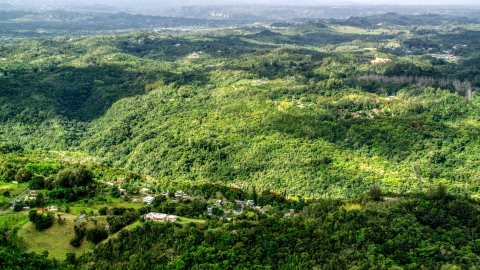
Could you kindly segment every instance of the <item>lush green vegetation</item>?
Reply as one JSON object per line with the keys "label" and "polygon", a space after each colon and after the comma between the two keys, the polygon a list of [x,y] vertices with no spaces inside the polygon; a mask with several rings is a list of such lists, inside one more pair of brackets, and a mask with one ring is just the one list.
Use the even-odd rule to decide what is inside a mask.
{"label": "lush green vegetation", "polygon": [[[351,197],[366,190],[375,183],[389,191],[399,194],[422,190],[439,181],[444,182],[452,193],[479,192],[474,183],[478,177],[476,166],[478,128],[474,123],[477,119],[478,98],[474,94],[478,85],[478,70],[474,66],[475,54],[469,59],[438,64],[434,58],[421,56],[400,58],[363,50],[374,46],[381,47],[403,38],[396,29],[383,29],[384,34],[375,31],[355,34],[343,33],[320,22],[308,22],[277,32],[247,28],[241,31],[252,31],[250,35],[221,37],[212,34],[200,39],[193,37],[172,37],[143,33],[112,37],[50,40],[26,40],[2,49],[8,57],[1,67],[8,76],[2,76],[2,115],[5,152],[42,149],[78,150],[100,158],[105,164],[155,177],[158,184],[185,181],[249,183],[262,189],[289,190],[288,196],[318,197],[323,196]],[[283,45],[291,43],[322,45],[323,53],[311,48]],[[390,63],[376,65],[369,64],[375,56],[393,59]],[[3,173],[4,178],[22,175],[14,165]],[[451,32],[449,40],[457,39],[463,32]],[[76,200],[61,191],[57,195],[71,201]],[[349,44],[337,52],[336,44]]]}
{"label": "lush green vegetation", "polygon": [[[252,215],[242,214],[231,223],[225,219],[210,218],[203,227],[192,223],[179,224],[145,221],[104,241],[106,232],[101,226],[90,227],[87,231],[83,225],[75,228],[75,235],[86,235],[88,241],[98,243],[93,250],[82,255],[67,253],[64,260],[47,260],[48,252],[44,252],[40,255],[13,253],[1,257],[1,262],[5,267],[24,265],[38,261],[38,267],[55,268],[76,267],[82,269],[115,269],[122,267],[148,268],[152,265],[165,269],[234,269],[239,267],[269,269],[305,269],[318,268],[325,269],[344,268],[367,269],[371,268],[392,269],[409,269],[423,267],[430,269],[443,269],[449,267],[453,269],[469,269],[479,264],[478,219],[480,215],[477,201],[464,197],[455,197],[446,192],[445,186],[440,185],[424,194],[417,194],[404,197],[385,197],[376,202],[374,194],[347,201],[322,199],[305,202],[294,210],[287,210],[292,202],[284,201],[273,207],[264,206],[264,212],[256,212]],[[18,249],[18,239],[10,240],[15,234],[3,229],[1,241],[3,250]],[[111,214],[127,213],[127,209],[110,210]],[[296,213],[285,218],[284,211]],[[209,190],[226,188],[211,186]]]}
{"label": "lush green vegetation", "polygon": [[240,267],[262,269],[310,269],[314,268],[331,269],[366,269],[370,268],[383,269],[399,267],[438,269],[443,265],[455,264],[464,269],[478,265],[479,261],[476,236],[472,231],[476,231],[478,212],[476,204],[467,199],[437,196],[408,199],[402,202],[373,204],[362,204],[361,210],[347,210],[347,205],[339,201],[321,200],[311,204],[300,214],[290,219],[284,219],[272,216],[263,216],[257,221],[239,221],[227,224],[209,223],[209,229],[201,230],[194,227],[178,227],[173,225],[148,223],[131,231],[121,234],[115,239],[97,246],[92,254],[88,254],[78,259],[77,264],[89,268],[88,263],[94,262],[94,268],[115,269],[118,265],[146,268],[150,265],[157,265],[162,268],[175,269],[232,269]]}
{"label": "lush green vegetation", "polygon": [[[478,52],[479,23],[476,19],[388,14],[364,18],[248,25],[233,28],[177,33],[139,32],[109,36],[3,40],[0,44],[0,248],[0,265],[10,268],[94,268],[105,269],[158,267],[168,269],[320,269],[473,268],[479,264],[478,220],[480,128],[478,123],[480,110]],[[176,223],[146,221],[145,214],[152,212],[179,216]],[[58,206],[57,215],[37,210],[51,205]],[[131,15],[119,14],[109,18],[120,22]],[[144,204],[142,194],[156,198],[151,204]],[[70,22],[79,18],[60,14],[55,14]],[[143,23],[143,16],[133,18],[133,25]],[[47,236],[59,241],[46,241]]]}

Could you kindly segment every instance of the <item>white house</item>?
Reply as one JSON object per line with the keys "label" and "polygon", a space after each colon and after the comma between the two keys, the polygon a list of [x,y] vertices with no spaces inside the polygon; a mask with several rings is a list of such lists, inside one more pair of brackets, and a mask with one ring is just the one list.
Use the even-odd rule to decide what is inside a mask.
{"label": "white house", "polygon": [[178,218],[177,216],[173,215],[168,215],[167,219],[168,219],[169,222],[176,222]]}
{"label": "white house", "polygon": [[172,222],[176,222],[178,218],[177,216],[173,215],[169,215],[162,213],[156,213],[152,212],[145,215],[145,220],[149,220],[162,222],[167,221]]}
{"label": "white house", "polygon": [[144,198],[143,201],[145,203],[148,205],[149,205],[156,199],[152,196],[148,196]]}
{"label": "white house", "polygon": [[152,213],[148,213],[145,217],[145,220],[161,221],[165,221],[166,220],[168,215],[166,214],[161,213],[157,213],[151,212]]}
{"label": "white house", "polygon": [[151,190],[147,188],[144,188],[140,189],[140,192],[143,194],[149,193],[150,191]]}

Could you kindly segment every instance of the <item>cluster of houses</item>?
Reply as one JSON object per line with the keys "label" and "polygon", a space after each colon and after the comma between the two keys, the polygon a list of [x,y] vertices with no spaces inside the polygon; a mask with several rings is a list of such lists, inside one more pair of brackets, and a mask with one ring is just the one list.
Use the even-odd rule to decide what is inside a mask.
{"label": "cluster of houses", "polygon": [[178,220],[178,216],[165,214],[163,213],[156,213],[152,212],[145,215],[145,219],[146,221],[150,220],[155,221],[162,222],[166,221],[171,222],[175,222]]}
{"label": "cluster of houses", "polygon": [[453,55],[451,51],[447,50],[448,51],[444,51],[444,54],[428,54],[431,56],[438,59],[443,59],[447,61],[456,61],[461,58],[460,57]]}
{"label": "cluster of houses", "polygon": [[39,193],[35,190],[30,190],[28,195],[25,197],[25,201],[34,200],[35,200],[38,194]]}
{"label": "cluster of houses", "polygon": [[[150,192],[150,189],[146,188],[141,188],[140,191],[144,197],[143,198],[143,202],[149,205],[155,200],[155,197],[151,195],[147,194]],[[172,199],[176,200],[181,199],[185,199],[192,198],[183,192],[183,191],[180,190],[175,192],[175,197]],[[167,191],[163,191],[161,194],[161,195],[166,196],[168,196],[168,192]],[[134,198],[132,202],[134,203],[138,203],[140,201],[136,198]]]}
{"label": "cluster of houses", "polygon": [[[222,202],[222,200],[216,200],[212,205],[207,206],[207,215],[212,216],[214,207],[222,207],[222,203],[230,204],[234,203],[236,205],[236,209],[224,210],[224,217],[231,220],[228,216],[232,214],[237,215],[242,214],[247,207],[252,208],[257,211],[262,211],[262,208],[260,206],[256,206],[254,200],[235,200],[235,202]],[[145,220],[150,220],[163,222],[164,221],[175,222],[178,218],[177,216],[160,213],[151,212],[145,215]],[[133,203],[139,203],[141,199],[146,205],[151,205],[155,201],[155,197],[151,193],[151,189],[147,188],[142,188],[139,190],[143,197],[143,199],[135,198],[133,199]],[[174,200],[185,199],[192,198],[189,196],[181,190],[179,190],[174,193]],[[294,216],[294,212],[292,208],[290,211],[284,214],[284,218],[290,218]],[[163,191],[160,195],[168,196],[168,191]]]}

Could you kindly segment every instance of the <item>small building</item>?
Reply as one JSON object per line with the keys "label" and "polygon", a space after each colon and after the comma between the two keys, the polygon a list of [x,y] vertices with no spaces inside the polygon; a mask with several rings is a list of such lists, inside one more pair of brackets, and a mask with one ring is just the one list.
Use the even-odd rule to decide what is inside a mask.
{"label": "small building", "polygon": [[178,220],[178,216],[172,215],[168,215],[167,219],[168,219],[169,222],[176,222]]}
{"label": "small building", "polygon": [[81,220],[86,218],[86,214],[83,214],[79,216],[78,219]]}
{"label": "small building", "polygon": [[146,213],[145,220],[162,221],[162,222],[165,221],[168,215],[166,214],[160,213],[156,213],[152,212],[147,214]]}
{"label": "small building", "polygon": [[58,211],[58,207],[56,206],[48,206],[48,211]]}
{"label": "small building", "polygon": [[17,181],[13,181],[10,183],[15,184],[19,184],[19,182]]}
{"label": "small building", "polygon": [[146,188],[141,188],[140,191],[140,193],[145,194],[149,193],[150,191],[150,189]]}
{"label": "small building", "polygon": [[182,191],[180,190],[175,192],[175,197],[182,197],[186,194]]}
{"label": "small building", "polygon": [[178,216],[173,215],[169,215],[162,213],[156,213],[152,212],[145,215],[145,219],[146,221],[150,220],[155,221],[162,222],[166,221],[171,222],[175,222],[178,220]]}
{"label": "small building", "polygon": [[30,190],[29,195],[31,197],[36,197],[38,194],[37,190]]}
{"label": "small building", "polygon": [[23,210],[30,210],[30,207],[29,206],[25,206],[24,208],[23,206]]}
{"label": "small building", "polygon": [[239,215],[243,213],[243,210],[234,210],[234,214],[237,215]]}
{"label": "small building", "polygon": [[246,204],[252,207],[256,206],[255,205],[255,201],[253,200],[247,200]]}
{"label": "small building", "polygon": [[144,198],[143,201],[145,203],[148,205],[149,205],[156,199],[152,196],[148,196]]}
{"label": "small building", "polygon": [[286,213],[285,212],[284,217],[287,219],[291,218],[292,214],[290,213]]}
{"label": "small building", "polygon": [[235,200],[235,203],[238,205],[242,205],[243,207],[244,203],[244,202],[240,200]]}
{"label": "small building", "polygon": [[214,206],[218,207],[222,206],[221,205],[222,200],[218,200],[215,204],[214,202]]}
{"label": "small building", "polygon": [[138,203],[140,201],[136,198],[135,198],[131,201],[134,203]]}
{"label": "small building", "polygon": [[126,193],[126,189],[119,188],[119,192],[122,193]]}
{"label": "small building", "polygon": [[212,206],[208,206],[207,208],[207,212],[210,213],[214,212],[213,211],[213,207]]}

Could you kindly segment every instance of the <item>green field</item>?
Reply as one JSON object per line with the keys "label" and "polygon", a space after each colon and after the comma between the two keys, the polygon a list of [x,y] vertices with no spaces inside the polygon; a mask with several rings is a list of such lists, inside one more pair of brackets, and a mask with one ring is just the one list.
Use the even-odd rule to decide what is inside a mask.
{"label": "green field", "polygon": [[[83,239],[80,247],[76,248],[70,245],[70,241],[74,236],[74,230],[73,228],[76,223],[71,220],[75,217],[67,214],[63,214],[63,217],[67,218],[67,222],[60,226],[56,220],[51,227],[45,230],[41,231],[36,230],[33,224],[27,220],[18,233],[18,236],[22,238],[26,245],[27,251],[32,252],[41,253],[46,250],[49,252],[49,258],[55,258],[61,261],[64,260],[67,253],[76,253],[78,255],[89,248],[90,243]],[[92,222],[81,221],[89,228],[94,226]]]}
{"label": "green field", "polygon": [[26,212],[20,212],[16,214],[4,214],[0,215],[0,227],[5,227],[10,228],[17,227],[21,227],[26,223],[28,222],[28,213]]}

